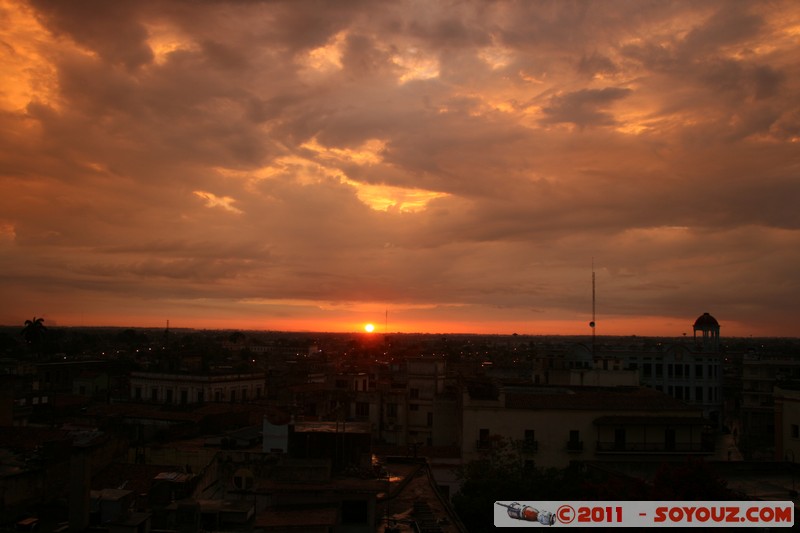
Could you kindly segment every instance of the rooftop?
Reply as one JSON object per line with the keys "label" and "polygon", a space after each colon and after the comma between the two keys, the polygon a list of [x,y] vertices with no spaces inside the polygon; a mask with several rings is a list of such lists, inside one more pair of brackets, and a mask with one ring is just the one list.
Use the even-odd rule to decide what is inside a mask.
{"label": "rooftop", "polygon": [[707,327],[718,328],[720,326],[718,322],[711,314],[707,312],[702,315],[696,319],[693,327],[696,329],[709,328]]}

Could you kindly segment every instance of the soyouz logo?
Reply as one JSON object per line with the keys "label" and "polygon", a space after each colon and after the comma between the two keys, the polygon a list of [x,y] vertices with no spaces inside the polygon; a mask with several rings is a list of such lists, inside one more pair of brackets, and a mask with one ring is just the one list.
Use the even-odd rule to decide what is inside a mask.
{"label": "soyouz logo", "polygon": [[[794,523],[794,504],[790,501],[771,502],[755,501],[688,501],[674,502],[652,501],[580,501],[560,502],[554,501],[516,502],[511,503],[495,502],[494,523],[496,527],[531,527],[531,522],[546,526],[575,527],[683,527],[692,526],[713,527],[792,527]],[[547,511],[555,508],[555,512]]]}
{"label": "soyouz logo", "polygon": [[734,506],[716,506],[662,506],[656,508],[654,522],[659,523],[663,522],[690,523],[723,522],[727,523],[734,522],[748,522],[756,524],[771,524],[775,522],[788,522],[792,520],[792,507],[775,508],[771,507],[749,507],[745,509]]}

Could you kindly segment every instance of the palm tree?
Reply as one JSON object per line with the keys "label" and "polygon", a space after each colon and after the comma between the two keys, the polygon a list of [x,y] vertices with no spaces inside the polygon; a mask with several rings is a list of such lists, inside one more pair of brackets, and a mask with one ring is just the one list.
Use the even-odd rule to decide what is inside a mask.
{"label": "palm tree", "polygon": [[39,354],[41,349],[42,342],[47,329],[43,323],[45,318],[38,317],[40,318],[34,317],[33,320],[26,320],[24,324],[25,326],[21,333],[29,345]]}

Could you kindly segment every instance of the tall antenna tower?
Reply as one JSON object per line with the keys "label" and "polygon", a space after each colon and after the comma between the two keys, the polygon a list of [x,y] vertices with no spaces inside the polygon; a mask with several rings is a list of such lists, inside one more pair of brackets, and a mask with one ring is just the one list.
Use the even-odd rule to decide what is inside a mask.
{"label": "tall antenna tower", "polygon": [[594,360],[595,354],[595,346],[596,324],[596,296],[595,291],[596,283],[596,279],[594,267],[594,259],[592,256],[592,319],[589,325],[592,330],[592,355]]}

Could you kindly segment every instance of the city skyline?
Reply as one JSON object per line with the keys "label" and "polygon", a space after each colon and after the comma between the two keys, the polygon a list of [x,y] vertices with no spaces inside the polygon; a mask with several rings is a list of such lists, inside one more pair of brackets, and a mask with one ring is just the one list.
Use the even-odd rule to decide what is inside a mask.
{"label": "city skyline", "polygon": [[800,10],[795,2],[415,2],[76,2],[0,0],[0,294],[0,324],[17,325],[36,315],[49,325],[172,327],[304,331],[360,331],[371,322],[376,332],[591,334],[593,272],[596,277],[597,335],[690,336],[695,318],[707,311],[720,322],[722,336],[798,336],[800,143]]}

